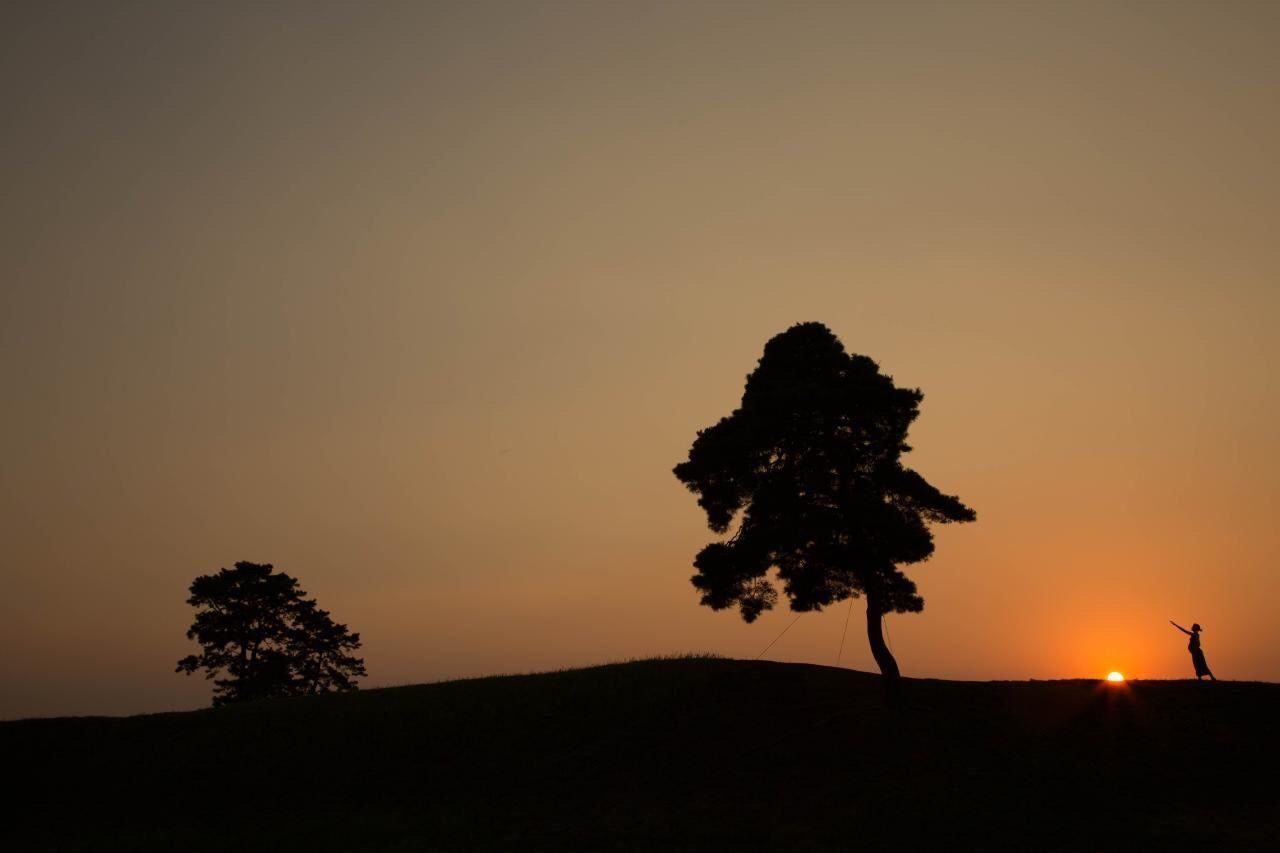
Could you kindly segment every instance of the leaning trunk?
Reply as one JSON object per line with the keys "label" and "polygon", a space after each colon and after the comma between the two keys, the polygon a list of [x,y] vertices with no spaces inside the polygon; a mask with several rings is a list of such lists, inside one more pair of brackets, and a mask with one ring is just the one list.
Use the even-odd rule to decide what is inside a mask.
{"label": "leaning trunk", "polygon": [[885,610],[878,596],[867,594],[867,632],[871,651],[883,677],[890,681],[898,681],[900,674],[898,666],[884,639],[882,627],[882,618]]}

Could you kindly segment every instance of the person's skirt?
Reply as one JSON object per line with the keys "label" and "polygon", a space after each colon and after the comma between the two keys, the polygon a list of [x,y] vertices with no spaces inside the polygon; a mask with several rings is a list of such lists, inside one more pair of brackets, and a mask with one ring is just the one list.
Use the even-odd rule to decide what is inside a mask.
{"label": "person's skirt", "polygon": [[1192,649],[1191,655],[1197,678],[1211,674],[1202,649]]}

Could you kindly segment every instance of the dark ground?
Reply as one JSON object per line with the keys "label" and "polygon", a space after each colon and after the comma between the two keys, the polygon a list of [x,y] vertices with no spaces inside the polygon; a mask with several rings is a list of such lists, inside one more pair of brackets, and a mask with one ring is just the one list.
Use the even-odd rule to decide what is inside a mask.
{"label": "dark ground", "polygon": [[502,677],[286,700],[215,710],[124,718],[61,718],[0,723],[0,756],[9,786],[0,843],[4,851],[403,850],[763,851],[878,850],[1280,850],[1280,685],[1256,683],[1134,682],[1116,688],[1093,681],[973,682],[907,680],[895,708],[888,705],[877,676],[818,666],[692,658],[640,662],[537,675]]}

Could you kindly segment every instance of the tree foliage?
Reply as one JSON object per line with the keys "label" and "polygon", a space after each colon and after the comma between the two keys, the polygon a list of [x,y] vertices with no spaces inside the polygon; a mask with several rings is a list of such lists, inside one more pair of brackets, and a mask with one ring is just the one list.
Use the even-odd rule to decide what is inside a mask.
{"label": "tree foliage", "polygon": [[[927,559],[935,549],[928,523],[973,521],[976,515],[956,497],[945,495],[899,460],[910,449],[905,440],[924,395],[917,389],[897,388],[870,357],[847,353],[835,335],[822,324],[804,322],[769,340],[756,369],[748,377],[739,409],[698,434],[685,461],[675,467],[674,474],[697,496],[713,532],[726,533],[737,518],[738,528],[728,540],[710,543],[697,554],[692,584],[702,593],[701,603],[718,610],[736,605],[748,623],[776,604],[779,593],[767,573],[773,568],[793,611],[815,610],[850,597],[867,596],[869,622],[888,612],[919,612],[924,605],[914,583],[897,567]],[[871,644],[883,671],[885,667],[874,635]]]}
{"label": "tree foliage", "polygon": [[286,574],[273,572],[273,565],[241,561],[232,569],[223,568],[216,574],[199,576],[192,582],[187,603],[198,610],[187,636],[201,645],[202,653],[180,659],[176,671],[191,674],[202,668],[215,683],[214,706],[253,699],[358,689],[354,679],[366,674],[363,660],[352,654],[361,646],[360,635],[333,621],[299,586],[296,579]]}

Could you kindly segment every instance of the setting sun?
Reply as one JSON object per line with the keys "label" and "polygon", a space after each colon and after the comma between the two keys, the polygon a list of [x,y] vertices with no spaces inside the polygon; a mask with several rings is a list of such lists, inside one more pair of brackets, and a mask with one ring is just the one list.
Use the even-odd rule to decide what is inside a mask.
{"label": "setting sun", "polygon": [[1110,682],[1125,682],[1125,677],[1120,672],[1112,671],[1107,676],[1106,680]]}

